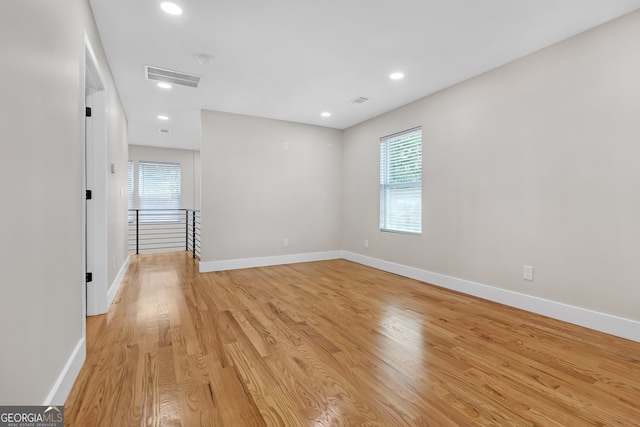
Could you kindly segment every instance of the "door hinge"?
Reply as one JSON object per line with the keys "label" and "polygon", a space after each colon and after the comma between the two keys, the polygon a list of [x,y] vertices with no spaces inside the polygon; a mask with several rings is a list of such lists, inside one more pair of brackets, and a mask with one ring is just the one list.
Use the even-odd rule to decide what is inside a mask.
{"label": "door hinge", "polygon": [[91,107],[84,107],[86,108],[85,113],[86,117],[91,117],[92,115],[92,111]]}
{"label": "door hinge", "polygon": [[92,190],[86,190],[86,200],[91,200],[92,198]]}
{"label": "door hinge", "polygon": [[87,283],[92,282],[93,279],[92,274],[91,272],[87,272],[86,275],[86,281]]}

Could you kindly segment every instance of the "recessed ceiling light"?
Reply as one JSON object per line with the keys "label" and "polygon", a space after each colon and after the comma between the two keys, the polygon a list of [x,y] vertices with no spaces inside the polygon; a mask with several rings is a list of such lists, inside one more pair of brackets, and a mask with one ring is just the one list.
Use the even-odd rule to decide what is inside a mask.
{"label": "recessed ceiling light", "polygon": [[170,14],[173,15],[181,15],[183,11],[181,7],[174,3],[170,2],[162,2],[160,6],[165,12]]}
{"label": "recessed ceiling light", "polygon": [[396,73],[392,73],[389,77],[394,80],[398,80],[403,78],[404,76],[404,74],[400,72],[394,72]]}
{"label": "recessed ceiling light", "polygon": [[168,83],[162,82],[161,82],[157,84],[157,86],[164,89],[168,89],[172,88],[172,85]]}
{"label": "recessed ceiling light", "polygon": [[168,116],[164,115],[158,115],[157,118],[161,120],[168,120],[169,118]]}
{"label": "recessed ceiling light", "polygon": [[331,113],[329,112],[323,112],[322,111],[321,116],[326,117],[330,117],[331,115]]}

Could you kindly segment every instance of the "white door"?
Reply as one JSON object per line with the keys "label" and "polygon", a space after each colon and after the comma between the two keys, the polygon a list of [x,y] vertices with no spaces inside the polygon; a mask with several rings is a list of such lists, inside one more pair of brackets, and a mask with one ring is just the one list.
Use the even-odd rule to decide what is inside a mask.
{"label": "white door", "polygon": [[86,200],[85,219],[85,271],[91,274],[93,280],[86,283],[86,315],[95,315],[105,313],[108,308],[108,248],[107,230],[108,224],[108,203],[107,199],[108,191],[106,111],[106,88],[96,60],[86,40],[85,45],[85,102],[87,107],[91,108],[91,117],[85,117],[85,187],[87,191],[91,191],[91,199]]}

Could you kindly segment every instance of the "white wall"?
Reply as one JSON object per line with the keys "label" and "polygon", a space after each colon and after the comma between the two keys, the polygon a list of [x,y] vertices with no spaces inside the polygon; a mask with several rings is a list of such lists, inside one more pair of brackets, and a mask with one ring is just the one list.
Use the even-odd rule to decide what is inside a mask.
{"label": "white wall", "polygon": [[[192,150],[174,149],[135,145],[129,145],[129,160],[134,161],[134,187],[137,188],[138,178],[138,161],[145,161],[171,163],[179,163],[181,166],[181,209],[200,209],[200,152]],[[137,191],[136,193],[134,207],[138,206]]]}
{"label": "white wall", "polygon": [[108,261],[109,265],[108,284],[111,288],[118,286],[119,274],[124,266],[128,261],[128,244],[127,240],[128,226],[127,218],[128,210],[128,192],[127,171],[128,161],[127,120],[97,32],[95,24],[91,14],[90,19],[91,38],[98,60],[107,80],[107,146],[108,164],[115,163],[117,168],[115,174],[108,173]]}
{"label": "white wall", "polygon": [[[640,14],[639,11],[344,131],[342,222],[344,250],[362,255],[638,321],[640,317],[640,289],[637,269],[640,234]],[[423,233],[421,237],[379,232],[379,137],[422,125],[424,174],[423,201]],[[522,265],[535,267],[534,282],[522,281]],[[364,248],[363,240],[369,239],[369,249]]]}
{"label": "white wall", "polygon": [[[0,179],[2,183],[3,207],[0,211],[0,223],[5,224],[0,241],[0,311],[2,318],[0,329],[0,404],[38,405],[45,403],[78,348],[77,360],[84,360],[82,303],[83,275],[82,233],[84,114],[84,33],[86,29],[109,86],[109,159],[126,171],[126,120],[106,63],[88,3],[83,0],[66,1],[63,8],[56,2],[24,0],[19,2],[0,2],[0,38],[2,45],[0,91]],[[119,188],[126,187],[126,179],[114,175],[109,184],[109,256],[115,256],[119,266],[125,261],[126,199],[121,203]],[[56,404],[65,398],[58,394]]]}
{"label": "white wall", "polygon": [[[202,258],[201,267],[212,261],[243,259],[338,250],[341,244],[340,212],[341,164],[341,131],[302,124],[204,110],[202,114]],[[283,247],[283,238],[289,239],[289,247]],[[286,142],[289,149],[283,149]]]}

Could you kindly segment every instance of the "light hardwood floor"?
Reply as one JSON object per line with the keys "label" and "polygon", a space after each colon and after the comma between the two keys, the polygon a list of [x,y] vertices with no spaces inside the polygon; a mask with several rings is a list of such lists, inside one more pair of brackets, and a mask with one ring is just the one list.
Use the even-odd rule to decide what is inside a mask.
{"label": "light hardwood floor", "polygon": [[316,262],[203,274],[197,274],[197,263],[186,252],[132,256],[130,268],[109,314],[88,318],[88,357],[64,408],[68,426],[415,426],[529,426],[640,426],[640,344],[442,289],[343,260]]}

